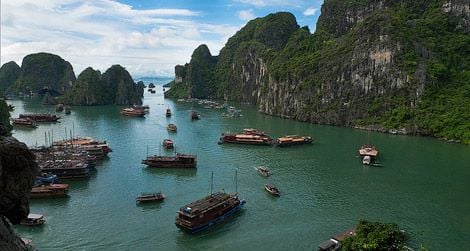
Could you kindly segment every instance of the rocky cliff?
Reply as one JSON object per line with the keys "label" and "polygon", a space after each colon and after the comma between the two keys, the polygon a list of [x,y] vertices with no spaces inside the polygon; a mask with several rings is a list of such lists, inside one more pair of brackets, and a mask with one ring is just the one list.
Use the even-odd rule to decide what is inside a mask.
{"label": "rocky cliff", "polygon": [[118,64],[111,67],[103,74],[98,71],[96,71],[90,67],[86,69],[79,75],[77,80],[73,87],[67,92],[65,96],[61,99],[64,103],[76,105],[97,105],[116,104],[121,105],[142,104],[141,98],[143,97],[143,83],[135,84],[127,70]]}
{"label": "rocky cliff", "polygon": [[9,87],[14,84],[14,83],[18,78],[20,74],[20,67],[13,61],[6,63],[0,67],[0,93],[5,92],[5,90]]}
{"label": "rocky cliff", "polygon": [[4,99],[0,95],[0,126],[4,127],[5,133],[9,133],[12,129],[12,127],[10,123],[10,115],[8,106]]}
{"label": "rocky cliff", "polygon": [[201,88],[197,85],[205,81],[189,81],[188,68],[193,72],[214,72],[207,80],[214,86],[204,95],[251,103],[258,106],[259,110],[267,114],[317,123],[347,126],[357,126],[386,131],[416,134],[431,135],[470,142],[470,70],[469,2],[462,0],[441,0],[423,1],[401,0],[392,1],[352,0],[347,1],[325,0],[315,33],[311,34],[306,27],[299,28],[293,16],[288,13],[278,13],[252,20],[229,40],[216,59],[215,66],[186,64],[181,71],[176,71],[175,86],[166,96],[177,96],[185,93],[176,89],[185,89],[190,96],[205,97],[194,91]]}
{"label": "rocky cliff", "polygon": [[56,55],[48,53],[37,53],[35,54],[30,54],[23,58],[19,77],[14,84],[9,89],[9,91],[16,92],[38,92],[41,90],[46,88],[55,94],[63,94],[72,86],[76,79],[71,64],[60,57]]}
{"label": "rocky cliff", "polygon": [[0,250],[29,250],[17,235],[16,236],[12,229],[10,224],[18,224],[21,219],[27,217],[29,210],[29,194],[33,184],[34,178],[37,174],[38,168],[34,155],[25,144],[18,141],[14,138],[7,136],[7,132],[0,124]]}

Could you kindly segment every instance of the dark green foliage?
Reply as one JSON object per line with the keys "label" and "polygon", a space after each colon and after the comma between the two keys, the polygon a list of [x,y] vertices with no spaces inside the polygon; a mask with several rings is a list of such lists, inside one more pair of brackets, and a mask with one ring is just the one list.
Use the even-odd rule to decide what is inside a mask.
{"label": "dark green foliage", "polygon": [[20,74],[20,67],[13,61],[11,61],[1,66],[0,71],[0,92],[5,92],[5,90],[9,87],[14,84],[14,83],[18,78]]}
{"label": "dark green foliage", "polygon": [[0,124],[4,126],[9,133],[12,129],[12,127],[10,123],[10,116],[9,109],[7,104],[1,95],[1,92],[0,95]]}
{"label": "dark green foliage", "polygon": [[407,250],[405,246],[408,239],[407,234],[401,231],[396,224],[388,223],[370,222],[361,219],[356,229],[356,236],[347,237],[342,243],[341,250],[348,251],[367,250],[382,251]]}
{"label": "dark green foliage", "polygon": [[84,70],[79,76],[76,83],[70,91],[65,94],[61,101],[67,104],[82,105],[96,105],[117,104],[122,105],[137,104],[141,104],[141,97],[143,97],[143,92],[144,84],[142,83],[135,84],[130,75],[121,65],[114,65],[103,74],[94,70],[90,67]]}
{"label": "dark green foliage", "polygon": [[46,87],[59,93],[65,93],[72,86],[76,79],[71,64],[60,57],[56,55],[48,53],[38,53],[36,54],[31,54],[26,56],[23,60],[19,77],[13,86],[8,90],[15,92],[30,92],[28,91],[36,92],[41,89]]}

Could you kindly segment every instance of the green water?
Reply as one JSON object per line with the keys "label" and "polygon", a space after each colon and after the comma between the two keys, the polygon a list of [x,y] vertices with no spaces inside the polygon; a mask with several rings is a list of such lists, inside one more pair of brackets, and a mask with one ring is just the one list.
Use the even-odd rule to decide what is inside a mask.
{"label": "green water", "polygon": [[[429,138],[390,135],[336,127],[322,126],[271,117],[258,113],[254,107],[238,105],[244,116],[240,118],[225,118],[221,116],[222,110],[205,109],[200,105],[163,99],[160,85],[157,94],[145,93],[144,104],[150,105],[150,113],[144,118],[130,118],[119,115],[119,106],[85,107],[72,107],[72,115],[62,115],[61,123],[43,125],[33,130],[14,130],[14,136],[30,145],[44,145],[44,132],[52,132],[55,140],[64,138],[66,130],[74,129],[76,135],[93,137],[107,141],[114,150],[98,167],[89,180],[71,182],[70,198],[31,201],[31,212],[45,214],[47,222],[41,227],[14,226],[21,236],[33,239],[33,244],[41,250],[282,250],[316,250],[317,245],[334,234],[353,227],[359,219],[395,222],[412,235],[411,246],[418,247],[422,244],[433,250],[467,250],[470,240],[470,147],[462,145],[445,143]],[[236,189],[234,178],[236,169],[238,173],[238,192],[247,202],[243,211],[237,214],[232,220],[201,234],[189,235],[180,231],[173,223],[179,207],[209,194],[211,172],[214,172],[214,188],[232,192]],[[242,130],[249,127],[258,128],[276,137],[288,134],[310,135],[316,138],[313,145],[288,148],[216,144],[221,132]],[[173,138],[178,152],[198,154],[198,170],[170,170],[148,169],[139,163],[147,155],[147,145],[151,154],[160,152],[159,146],[164,138]],[[374,143],[380,150],[379,160],[385,167],[363,167],[357,155],[358,148],[365,143]],[[22,99],[7,101],[16,106],[13,116],[27,112],[54,112],[54,107],[41,105],[37,100]],[[163,203],[136,207],[135,198],[140,192],[162,191],[167,197]],[[270,197],[262,187],[268,182],[276,184],[283,194],[278,198]],[[260,165],[268,166],[274,174],[268,178],[261,177],[254,169]],[[202,120],[190,122],[189,113],[192,105],[200,112]],[[167,123],[175,123],[178,127],[177,134],[169,134],[166,129]],[[164,110],[169,106],[174,116],[166,119]],[[173,154],[162,149],[162,153]]]}

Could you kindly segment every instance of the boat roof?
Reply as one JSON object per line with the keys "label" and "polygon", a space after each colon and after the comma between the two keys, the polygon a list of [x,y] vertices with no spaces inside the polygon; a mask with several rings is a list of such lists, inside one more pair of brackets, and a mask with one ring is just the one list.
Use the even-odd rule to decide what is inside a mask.
{"label": "boat roof", "polygon": [[43,215],[39,214],[35,214],[29,213],[27,218],[32,219],[40,219],[44,217]]}
{"label": "boat roof", "polygon": [[182,212],[186,215],[190,217],[193,217],[200,214],[201,213],[207,211],[220,204],[226,201],[230,198],[234,196],[223,192],[218,192],[210,195],[204,198],[190,203],[180,208],[180,212]]}

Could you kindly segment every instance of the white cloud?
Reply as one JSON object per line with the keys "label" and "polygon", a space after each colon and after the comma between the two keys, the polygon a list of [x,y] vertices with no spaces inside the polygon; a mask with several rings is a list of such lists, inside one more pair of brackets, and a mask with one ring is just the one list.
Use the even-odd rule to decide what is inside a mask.
{"label": "white cloud", "polygon": [[316,14],[314,13],[316,13],[318,9],[316,8],[307,8],[303,13],[303,15],[308,16],[312,16]]}
{"label": "white cloud", "polygon": [[238,18],[244,21],[247,21],[255,18],[255,15],[253,14],[253,10],[251,9],[247,10],[238,11],[237,14]]}
{"label": "white cloud", "polygon": [[43,51],[57,54],[72,64],[76,75],[89,66],[104,71],[114,64],[120,64],[128,69],[134,77],[146,75],[165,75],[170,76],[174,74],[174,65],[188,62],[193,51],[197,46],[203,43],[207,44],[213,54],[217,54],[228,38],[236,32],[240,27],[202,23],[194,19],[198,17],[200,13],[185,9],[156,9],[140,10],[132,8],[132,6],[109,0],[84,1],[78,0],[17,0],[6,2],[2,1],[2,14],[1,18],[2,32],[1,42],[2,46],[1,63],[5,63],[12,60],[20,64],[23,57],[29,54]]}
{"label": "white cloud", "polygon": [[[311,0],[231,0],[234,2],[255,6],[255,7],[259,8],[271,6],[285,6],[300,7],[306,4],[307,3],[313,1]],[[314,0],[317,1],[319,0]]]}

